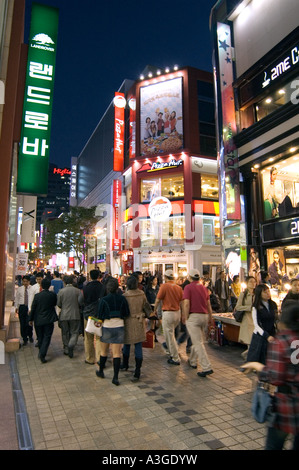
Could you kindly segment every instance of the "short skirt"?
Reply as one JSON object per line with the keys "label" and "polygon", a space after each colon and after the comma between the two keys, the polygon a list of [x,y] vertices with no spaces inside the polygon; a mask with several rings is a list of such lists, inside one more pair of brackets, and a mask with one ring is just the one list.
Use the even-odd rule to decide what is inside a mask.
{"label": "short skirt", "polygon": [[115,319],[107,320],[104,321],[102,327],[102,335],[100,339],[102,343],[117,344],[123,344],[124,342],[124,322],[122,319],[116,318]]}

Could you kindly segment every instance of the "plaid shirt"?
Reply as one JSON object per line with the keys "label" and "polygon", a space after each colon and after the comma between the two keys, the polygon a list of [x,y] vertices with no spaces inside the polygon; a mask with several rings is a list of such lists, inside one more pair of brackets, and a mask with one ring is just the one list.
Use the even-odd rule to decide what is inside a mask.
{"label": "plaid shirt", "polygon": [[295,435],[299,433],[299,345],[299,333],[289,330],[285,330],[278,333],[274,341],[268,345],[268,349],[266,366],[259,375],[260,380],[265,381],[277,386],[290,386],[292,390],[291,393],[282,393],[278,391],[275,392],[275,408],[277,416],[274,426],[283,431],[290,434]]}

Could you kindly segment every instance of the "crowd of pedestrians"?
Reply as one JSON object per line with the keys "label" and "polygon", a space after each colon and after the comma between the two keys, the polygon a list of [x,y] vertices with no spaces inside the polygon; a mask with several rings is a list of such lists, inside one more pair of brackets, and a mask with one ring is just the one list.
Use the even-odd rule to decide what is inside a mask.
{"label": "crowd of pedestrians", "polygon": [[[243,368],[247,371],[256,370],[261,379],[277,386],[276,394],[278,417],[273,429],[268,433],[267,448],[281,448],[288,433],[295,436],[294,449],[298,450],[299,414],[299,354],[295,355],[293,350],[299,347],[299,279],[291,280],[291,287],[280,308],[271,298],[271,291],[265,275],[258,284],[254,277],[250,276],[246,279],[246,289],[241,289],[239,276],[234,276],[233,283],[229,288],[225,273],[221,272],[214,285],[206,272],[202,277],[197,269],[191,269],[186,279],[176,279],[172,270],[166,270],[163,278],[158,274],[135,272],[128,276],[114,277],[101,273],[98,269],[90,270],[88,279],[77,273],[71,276],[41,272],[24,276],[16,290],[15,307],[19,317],[21,334],[24,347],[28,342],[34,342],[34,332],[41,362],[45,364],[55,322],[60,326],[63,353],[72,359],[79,335],[84,336],[85,363],[99,366],[96,375],[104,380],[107,359],[110,353],[113,361],[113,385],[120,386],[119,371],[129,369],[130,355],[134,355],[135,366],[132,381],[136,383],[140,379],[143,360],[143,345],[150,330],[156,337],[157,329],[163,332],[165,341],[162,345],[168,354],[167,363],[171,366],[180,366],[179,344],[185,341],[189,367],[196,369],[198,377],[206,377],[214,373],[205,345],[209,326],[213,325],[212,312],[242,311],[240,326],[239,341],[248,347],[242,354],[246,362]],[[101,338],[85,331],[89,316],[102,326]],[[291,361],[291,356],[297,360]]]}

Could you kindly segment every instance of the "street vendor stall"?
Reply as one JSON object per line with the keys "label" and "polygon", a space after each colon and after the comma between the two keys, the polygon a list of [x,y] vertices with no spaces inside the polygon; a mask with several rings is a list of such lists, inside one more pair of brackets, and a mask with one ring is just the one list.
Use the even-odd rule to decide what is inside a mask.
{"label": "street vendor stall", "polygon": [[230,313],[222,313],[212,314],[214,322],[214,327],[211,328],[210,333],[210,340],[215,341],[220,345],[224,345],[225,341],[238,342],[240,325],[234,318],[233,314],[229,312]]}

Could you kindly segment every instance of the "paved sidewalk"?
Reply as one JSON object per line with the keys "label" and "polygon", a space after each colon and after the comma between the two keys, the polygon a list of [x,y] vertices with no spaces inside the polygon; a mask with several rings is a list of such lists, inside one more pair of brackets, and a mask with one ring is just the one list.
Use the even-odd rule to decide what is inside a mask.
{"label": "paved sidewalk", "polygon": [[59,328],[56,324],[46,363],[42,364],[37,358],[38,350],[33,343],[23,347],[14,355],[26,406],[33,449],[38,450],[166,450],[260,450],[264,448],[265,426],[255,422],[250,413],[252,391],[255,386],[255,377],[242,374],[239,370],[242,360],[240,354],[243,350],[239,345],[219,347],[215,344],[207,344],[207,349],[213,366],[214,374],[205,378],[198,377],[195,370],[188,366],[184,343],[180,346],[181,366],[167,365],[167,357],[161,345],[157,343],[154,350],[145,349],[141,380],[136,383],[131,383],[134,361],[132,356],[128,372],[120,371],[120,387],[112,384],[112,360],[108,359],[105,371],[106,379],[100,379],[95,374],[96,367],[84,363],[83,337],[79,338],[73,360],[63,354]]}

